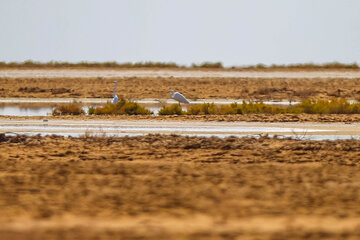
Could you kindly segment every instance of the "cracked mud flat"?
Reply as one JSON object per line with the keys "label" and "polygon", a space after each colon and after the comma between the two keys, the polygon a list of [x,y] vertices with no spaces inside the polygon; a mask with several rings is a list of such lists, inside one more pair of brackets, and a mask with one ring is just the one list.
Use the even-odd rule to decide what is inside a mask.
{"label": "cracked mud flat", "polygon": [[0,135],[0,239],[170,239],[360,239],[360,141],[353,140],[339,141],[303,141],[286,139],[258,138],[210,138],[150,135],[138,137],[113,138],[89,137],[78,138],[9,136]]}

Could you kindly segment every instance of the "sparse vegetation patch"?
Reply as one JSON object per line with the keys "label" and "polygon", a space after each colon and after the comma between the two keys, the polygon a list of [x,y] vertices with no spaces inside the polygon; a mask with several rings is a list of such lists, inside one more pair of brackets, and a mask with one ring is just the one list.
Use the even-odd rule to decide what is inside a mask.
{"label": "sparse vegetation patch", "polygon": [[[183,111],[181,105],[177,104],[173,104],[169,106],[163,106],[159,111],[158,115],[225,115],[248,114],[300,114],[304,113],[309,114],[360,114],[360,103],[350,103],[345,99],[339,98],[335,98],[330,100],[314,100],[310,99],[304,100],[299,104],[287,106],[273,106],[259,102],[248,102],[244,101],[240,104],[236,103],[225,105],[217,105],[213,103],[206,103],[188,106],[187,111]],[[101,107],[90,107],[88,111],[88,115],[150,115],[154,113],[135,102],[128,101],[124,99],[121,99],[117,104],[108,103]],[[72,103],[59,105],[53,110],[52,114],[53,116],[66,115],[80,115],[85,113],[80,102],[74,102]]]}
{"label": "sparse vegetation patch", "polygon": [[289,113],[297,113],[320,114],[356,114],[360,113],[360,103],[355,103],[351,104],[347,101],[345,99],[339,98],[335,98],[329,101],[327,100],[304,100],[299,104],[295,105],[291,108],[287,109],[288,114]]}
{"label": "sparse vegetation patch", "polygon": [[7,63],[5,62],[0,62],[0,68],[175,68],[182,67],[175,63],[169,62],[138,62],[134,63],[128,62],[123,63],[111,62],[77,62],[79,63],[59,62],[54,61],[46,62],[38,62],[29,60],[22,62],[11,62]]}
{"label": "sparse vegetation patch", "polygon": [[345,99],[335,98],[331,100],[304,100],[299,104],[288,106],[273,106],[265,104],[262,102],[249,102],[243,101],[242,104],[235,103],[228,105],[216,105],[213,103],[207,103],[190,106],[186,112],[181,112],[181,108],[177,103],[168,107],[164,107],[160,110],[159,115],[181,115],[185,114],[190,115],[220,115],[243,114],[268,113],[271,114],[299,114],[303,113],[312,114],[356,114],[360,113],[360,103],[355,103],[351,104]]}
{"label": "sparse vegetation patch", "polygon": [[78,115],[85,114],[85,112],[82,108],[82,104],[74,101],[75,102],[64,104],[59,105],[53,110],[52,114],[53,116],[64,115]]}
{"label": "sparse vegetation patch", "polygon": [[331,69],[339,69],[356,70],[360,69],[359,65],[356,63],[348,63],[350,64],[335,62],[325,63],[321,64],[309,63],[292,64],[284,65],[277,64],[267,65],[260,63],[255,65],[243,66],[236,66],[224,67],[221,62],[205,62],[198,64],[193,63],[190,66],[180,65],[173,62],[153,62],[149,61],[145,62],[129,62],[119,63],[114,61],[110,62],[79,62],[75,63],[63,62],[52,61],[48,62],[40,62],[29,60],[22,62],[0,62],[0,68],[196,68],[219,69],[242,69],[246,70],[248,69],[252,70],[281,69],[285,70],[288,69],[292,70],[293,69],[309,69],[311,70],[322,69],[326,70]]}
{"label": "sparse vegetation patch", "polygon": [[210,114],[221,115],[242,114],[257,113],[284,113],[287,111],[283,108],[270,106],[265,104],[262,102],[246,102],[244,100],[242,104],[235,103],[228,105],[216,105],[213,103],[206,103],[192,106],[188,109],[187,114],[190,115],[206,115]]}
{"label": "sparse vegetation patch", "polygon": [[222,68],[220,69],[224,68],[221,62],[203,62],[205,63],[197,64],[192,64],[191,67],[194,68]]}
{"label": "sparse vegetation patch", "polygon": [[164,106],[160,109],[159,114],[160,115],[182,115],[186,114],[186,112],[182,110],[181,106],[178,104],[173,104],[169,106]]}
{"label": "sparse vegetation patch", "polygon": [[137,103],[125,100],[126,99],[119,99],[121,100],[117,103],[113,104],[114,103],[107,103],[105,106],[96,108],[94,107],[89,108],[88,114],[91,115],[93,114],[98,115],[149,115],[154,113],[145,108]]}

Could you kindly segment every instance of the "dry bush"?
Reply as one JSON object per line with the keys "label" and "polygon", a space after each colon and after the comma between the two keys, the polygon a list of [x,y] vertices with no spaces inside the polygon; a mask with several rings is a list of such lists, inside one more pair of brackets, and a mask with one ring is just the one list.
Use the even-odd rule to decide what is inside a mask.
{"label": "dry bush", "polygon": [[194,68],[224,68],[221,62],[213,62],[215,63],[209,62],[204,62],[200,64],[192,64],[191,67]]}
{"label": "dry bush", "polygon": [[188,107],[187,114],[190,115],[199,115],[212,114],[216,114],[217,112],[218,107],[213,103],[203,103],[205,104],[193,105],[189,108]]}
{"label": "dry bush", "polygon": [[212,102],[211,104],[207,103],[192,106],[188,109],[187,114],[190,115],[205,115],[209,114],[222,115],[237,114],[260,113],[285,113],[286,110],[283,108],[275,107],[267,105],[262,102],[251,102],[247,103],[244,100],[242,104],[235,103],[228,105],[216,105]]}
{"label": "dry bush", "polygon": [[119,99],[121,100],[117,103],[113,104],[114,103],[107,103],[105,106],[96,108],[89,108],[89,110],[88,114],[91,115],[93,114],[98,115],[149,115],[154,113],[143,107],[137,103],[128,101],[124,99]]}
{"label": "dry bush", "polygon": [[164,106],[160,109],[159,114],[160,115],[183,115],[187,112],[184,112],[179,104],[173,104],[169,106]]}
{"label": "dry bush", "polygon": [[360,103],[357,103],[351,104],[347,101],[345,99],[339,98],[335,98],[329,101],[327,100],[304,100],[299,104],[295,105],[287,110],[290,113],[299,113],[320,114],[356,114],[360,113]]}
{"label": "dry bush", "polygon": [[62,104],[58,106],[53,110],[52,114],[53,116],[62,115],[80,115],[85,114],[84,110],[82,108],[82,104],[74,101],[74,102],[66,104]]}
{"label": "dry bush", "polygon": [[228,105],[216,105],[213,103],[207,103],[190,106],[186,112],[182,112],[180,106],[176,104],[169,107],[163,107],[159,113],[159,115],[181,115],[185,114],[190,115],[220,115],[243,114],[255,114],[259,113],[278,114],[284,114],[288,113],[297,114],[305,113],[310,114],[360,114],[360,103],[351,104],[345,99],[339,98],[335,98],[331,100],[304,100],[299,104],[286,107],[282,106],[273,106],[265,104],[262,102],[247,102],[243,101],[242,104],[235,103]]}

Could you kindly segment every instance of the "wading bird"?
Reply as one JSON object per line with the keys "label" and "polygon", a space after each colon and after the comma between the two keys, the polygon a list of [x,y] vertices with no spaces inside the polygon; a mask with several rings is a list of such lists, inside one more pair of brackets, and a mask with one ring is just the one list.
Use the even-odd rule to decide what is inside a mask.
{"label": "wading bird", "polygon": [[115,93],[117,85],[117,81],[114,81],[115,85],[113,92],[113,98],[112,103],[114,103],[114,104],[118,102],[118,97]]}
{"label": "wading bird", "polygon": [[179,102],[179,104],[182,103],[189,104],[189,102],[182,94],[178,92],[174,92],[173,90],[169,90],[170,94],[170,98],[175,100]]}

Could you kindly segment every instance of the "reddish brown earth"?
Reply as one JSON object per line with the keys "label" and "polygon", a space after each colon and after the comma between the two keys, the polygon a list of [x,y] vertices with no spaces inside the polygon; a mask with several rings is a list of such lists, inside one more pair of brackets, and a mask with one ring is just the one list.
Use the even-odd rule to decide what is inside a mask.
{"label": "reddish brown earth", "polygon": [[360,239],[360,141],[353,140],[341,141],[304,141],[284,139],[259,138],[209,138],[151,135],[139,137],[110,138],[92,137],[75,138],[27,136],[6,137],[0,134],[0,239],[217,239]]}
{"label": "reddish brown earth", "polygon": [[188,99],[221,99],[225,98],[230,99],[252,99],[275,100],[283,99],[298,100],[311,98],[318,99],[327,99],[336,97],[340,97],[350,99],[360,99],[360,78],[346,79],[337,78],[335,79],[304,79],[268,78],[154,78],[149,78],[134,77],[130,78],[115,78],[111,79],[97,78],[0,78],[0,98],[16,97],[59,98],[112,98],[113,80],[118,80],[117,95],[130,99],[135,98],[169,98],[168,90],[171,89],[182,92]]}

